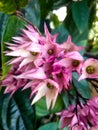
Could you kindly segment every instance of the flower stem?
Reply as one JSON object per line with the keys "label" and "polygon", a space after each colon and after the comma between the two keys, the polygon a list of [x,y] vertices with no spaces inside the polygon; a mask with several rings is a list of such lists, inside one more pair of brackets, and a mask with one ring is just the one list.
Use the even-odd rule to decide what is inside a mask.
{"label": "flower stem", "polygon": [[33,27],[35,31],[37,31],[41,36],[41,34],[38,28],[32,23],[23,16],[22,12],[21,12],[17,10],[14,14],[18,17],[25,21],[25,22]]}

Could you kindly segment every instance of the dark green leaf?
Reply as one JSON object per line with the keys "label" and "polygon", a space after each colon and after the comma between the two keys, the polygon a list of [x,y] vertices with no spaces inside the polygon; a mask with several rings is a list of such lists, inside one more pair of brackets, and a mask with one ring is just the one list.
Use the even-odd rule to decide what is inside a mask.
{"label": "dark green leaf", "polygon": [[80,94],[84,97],[88,99],[90,98],[91,94],[91,92],[88,82],[85,80],[78,81],[78,77],[79,78],[77,74],[75,73],[73,73],[73,81],[75,86]]}
{"label": "dark green leaf", "polygon": [[0,91],[0,122],[1,120],[0,124],[3,130],[33,130],[34,118],[34,112],[33,108],[30,104],[29,95],[27,91],[23,92],[17,92],[14,97],[15,98],[12,98],[8,95],[3,95],[2,91],[1,93]]}
{"label": "dark green leaf", "polygon": [[49,123],[40,127],[38,130],[57,130],[58,126],[58,123],[54,122],[53,123]]}
{"label": "dark green leaf", "polygon": [[51,0],[39,0],[41,13],[41,18],[43,19],[47,18],[46,17],[52,9],[53,5],[53,0],[49,1]]}
{"label": "dark green leaf", "polygon": [[57,42],[62,43],[60,42],[64,42],[67,38],[69,34],[68,30],[65,28],[64,24],[61,24],[61,25],[57,27],[57,28],[52,31],[53,34],[58,33]]}
{"label": "dark green leaf", "polygon": [[73,20],[74,20],[76,25],[80,32],[81,34],[85,29],[85,27],[86,29],[88,25],[89,11],[88,7],[86,2],[82,1],[83,2],[73,2],[72,5],[72,12]]}
{"label": "dark green leaf", "polygon": [[31,0],[25,9],[25,17],[34,24],[34,25],[39,26],[40,22],[40,9],[39,0]]}
{"label": "dark green leaf", "polygon": [[3,52],[6,50],[6,44],[5,46],[4,42],[11,42],[13,36],[17,35],[20,31],[20,27],[21,29],[24,25],[25,24],[24,21],[19,18],[15,16],[11,16],[11,18],[10,16],[7,22],[3,33],[2,40],[2,75],[3,77],[6,76],[6,75],[9,70],[10,66],[7,66],[6,63],[7,62],[9,58],[5,56]]}
{"label": "dark green leaf", "polygon": [[14,0],[15,3],[17,7],[16,10],[18,8],[19,9],[23,8],[27,5],[29,0]]}
{"label": "dark green leaf", "polygon": [[67,13],[68,12],[67,16],[64,21],[65,26],[66,28],[69,32],[69,33],[72,37],[73,42],[76,44],[81,41],[86,40],[87,40],[88,36],[88,26],[85,28],[84,29],[82,32],[80,32],[76,25],[74,20],[73,19],[71,7],[69,5],[68,9]]}
{"label": "dark green leaf", "polygon": [[64,6],[68,5],[71,1],[69,0],[52,0],[55,2],[53,3],[54,9],[57,9]]}

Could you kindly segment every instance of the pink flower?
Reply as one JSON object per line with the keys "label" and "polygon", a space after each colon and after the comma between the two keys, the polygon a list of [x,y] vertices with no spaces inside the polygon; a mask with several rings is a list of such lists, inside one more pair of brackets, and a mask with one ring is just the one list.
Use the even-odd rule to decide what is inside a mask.
{"label": "pink flower", "polygon": [[93,98],[89,100],[88,101],[86,105],[83,105],[81,102],[81,106],[78,104],[75,105],[75,104],[71,106],[69,106],[67,110],[62,111],[61,115],[61,119],[62,125],[61,123],[61,128],[65,128],[63,127],[67,126],[69,127],[69,130],[78,130],[78,128],[85,130],[87,130],[91,127],[92,128],[90,130],[94,130],[92,129],[93,128],[92,126],[97,126],[94,128],[97,128],[98,124],[98,98],[96,97],[97,98]]}
{"label": "pink flower", "polygon": [[27,79],[16,79],[15,76],[23,72],[20,71],[22,70],[19,71],[15,68],[18,66],[15,66],[11,67],[11,68],[9,72],[5,78],[4,78],[2,82],[2,86],[6,87],[4,93],[11,93],[11,97],[19,88],[23,88],[26,83],[27,83]]}
{"label": "pink flower", "polygon": [[91,58],[89,59],[87,59],[84,63],[82,67],[82,71],[81,75],[79,79],[80,80],[87,78],[98,78],[98,60]]}
{"label": "pink flower", "polygon": [[45,23],[44,26],[44,30],[46,38],[46,42],[52,41],[52,42],[56,43],[56,39],[58,35],[59,34],[51,35],[51,34],[48,29]]}
{"label": "pink flower", "polygon": [[30,63],[34,64],[36,67],[40,66],[43,62],[43,60],[41,56],[41,51],[42,53],[41,47],[43,44],[44,41],[45,43],[45,37],[41,36],[39,33],[34,30],[32,26],[28,25],[27,28],[29,30],[22,29],[22,33],[21,36],[17,37],[13,37],[13,41],[17,44],[5,43],[8,45],[8,49],[10,49],[10,51],[7,51],[5,52],[7,56],[10,56],[15,57],[8,62],[10,64],[18,63],[18,62],[20,63],[19,68],[20,69],[24,66]]}
{"label": "pink flower", "polygon": [[94,126],[89,129],[90,130],[98,130],[98,125],[96,126]]}
{"label": "pink flower", "polygon": [[62,59],[56,62],[55,61],[55,65],[58,64],[65,67],[70,69],[72,71],[77,71],[80,75],[80,70],[84,60],[82,56],[81,56],[79,52],[75,51],[71,52],[69,52],[65,54],[63,58],[60,58]]}
{"label": "pink flower", "polygon": [[47,109],[49,109],[51,105],[52,102],[52,109],[54,106],[58,95],[59,89],[59,88],[58,84],[54,81],[50,79],[47,79],[43,81],[39,83],[40,84],[36,87],[38,88],[34,88],[36,89],[32,91],[36,92],[36,96],[34,98],[32,102],[32,105],[42,98],[43,97],[45,96],[46,97],[46,101]]}
{"label": "pink flower", "polygon": [[72,71],[71,73],[70,69],[68,69],[60,65],[55,65],[55,62],[53,66],[52,76],[55,81],[59,84],[59,87],[60,93],[64,87],[64,89],[69,89],[70,87],[70,83],[72,80]]}
{"label": "pink flower", "polygon": [[6,53],[7,56],[10,56],[17,57],[12,59],[7,63],[11,64],[15,64],[14,63],[20,62],[19,69],[23,67],[23,66],[28,64],[29,63],[33,62],[35,66],[39,66],[41,61],[42,61],[41,57],[40,56],[40,51],[39,46],[32,44],[35,45],[31,47],[35,50],[31,52],[28,50],[28,47],[25,48],[24,46],[24,48],[19,46],[18,47],[14,47],[14,50],[11,51]]}
{"label": "pink flower", "polygon": [[72,42],[71,37],[69,34],[67,41],[66,41],[62,44],[61,45],[61,46],[64,50],[65,54],[66,52],[75,51],[79,51],[84,49],[84,47],[82,46],[77,46]]}
{"label": "pink flower", "polygon": [[15,77],[15,78],[20,79],[20,78],[23,79],[21,78],[26,79],[32,79],[30,80],[35,79],[46,79],[46,75],[43,70],[42,68],[36,68],[34,69],[28,70],[25,72]]}

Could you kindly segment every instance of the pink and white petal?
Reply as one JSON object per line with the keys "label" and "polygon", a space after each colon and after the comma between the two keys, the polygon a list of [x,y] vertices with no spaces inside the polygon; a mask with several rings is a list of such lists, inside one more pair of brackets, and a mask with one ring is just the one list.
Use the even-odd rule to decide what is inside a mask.
{"label": "pink and white petal", "polygon": [[47,109],[49,109],[51,105],[52,100],[53,100],[51,95],[52,94],[48,93],[46,95],[46,101]]}
{"label": "pink and white petal", "polygon": [[38,92],[34,98],[31,104],[32,105],[39,100],[44,96],[45,96],[48,90],[47,86],[46,88],[46,83],[42,82],[44,83],[40,83],[38,87],[39,88]]}
{"label": "pink and white petal", "polygon": [[9,56],[17,56],[26,57],[31,55],[30,52],[23,49],[18,49],[20,50],[17,50],[10,52],[5,55]]}
{"label": "pink and white petal", "polygon": [[66,53],[65,57],[77,60],[82,61],[84,60],[80,53],[76,51],[74,51]]}
{"label": "pink and white petal", "polygon": [[34,42],[37,42],[37,38],[36,37],[32,35],[32,32],[22,29],[22,30],[28,37],[28,38]]}
{"label": "pink and white petal", "polygon": [[20,70],[24,65],[28,65],[26,64],[33,62],[34,58],[33,55],[32,57],[28,57],[24,59],[23,60],[20,64],[19,67]]}
{"label": "pink and white petal", "polygon": [[78,120],[76,115],[74,115],[71,122],[70,126],[73,126],[78,123]]}
{"label": "pink and white petal", "polygon": [[59,61],[54,63],[54,65],[58,65],[66,67],[68,67],[72,64],[72,60],[68,58],[65,58]]}
{"label": "pink and white petal", "polygon": [[8,61],[6,64],[8,64],[8,65],[17,63],[23,60],[23,58],[21,57],[17,57],[19,58],[14,58]]}
{"label": "pink and white petal", "polygon": [[54,97],[52,104],[52,110],[54,108],[57,98],[58,94],[58,90],[56,89],[54,93],[55,96]]}
{"label": "pink and white petal", "polygon": [[92,127],[88,130],[98,130],[98,125]]}
{"label": "pink and white petal", "polygon": [[82,80],[88,77],[87,76],[85,73],[81,73],[83,74],[79,77],[78,81]]}
{"label": "pink and white petal", "polygon": [[34,52],[36,52],[40,53],[41,51],[41,45],[36,42],[34,43],[35,42],[30,42],[30,44],[27,48],[27,50]]}
{"label": "pink and white petal", "polygon": [[24,37],[12,37],[14,39],[12,40],[16,42],[23,43],[19,41],[24,41]]}
{"label": "pink and white petal", "polygon": [[44,72],[42,68],[37,68],[39,69],[33,69],[23,73],[24,74],[21,74],[15,77],[18,78],[30,79],[34,79],[32,78],[37,79],[45,79],[46,78],[46,74]]}

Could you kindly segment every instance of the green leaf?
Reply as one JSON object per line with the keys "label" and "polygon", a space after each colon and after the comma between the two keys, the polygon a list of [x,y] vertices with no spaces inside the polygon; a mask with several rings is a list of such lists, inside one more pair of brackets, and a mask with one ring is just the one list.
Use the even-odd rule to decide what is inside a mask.
{"label": "green leaf", "polygon": [[91,92],[88,82],[85,80],[78,81],[78,77],[79,78],[77,74],[78,73],[73,73],[73,81],[75,86],[80,94],[85,98],[89,99],[91,96]]}
{"label": "green leaf", "polygon": [[0,40],[1,42],[2,33],[5,26],[7,20],[9,16],[9,15],[2,13],[0,13]]}
{"label": "green leaf", "polygon": [[21,8],[25,7],[28,2],[28,0],[21,0],[23,1],[19,0],[0,0],[0,11],[5,13],[10,14],[14,13],[17,9],[21,9]]}
{"label": "green leaf", "polygon": [[25,23],[24,21],[19,18],[15,16],[10,16],[12,17],[9,17],[4,29],[4,31],[2,37],[2,45],[1,43],[2,49],[2,73],[3,79],[5,77],[9,70],[10,66],[7,66],[6,63],[10,58],[6,56],[5,56],[3,52],[7,50],[6,45],[3,43],[7,42],[11,42],[13,36],[18,35],[19,31],[20,33],[20,28],[23,28]]}
{"label": "green leaf", "polygon": [[34,124],[33,126],[34,122],[34,110],[32,106],[30,104],[29,95],[27,91],[23,92],[17,92],[13,98],[12,98],[7,94],[8,95],[3,95],[3,92],[0,92],[0,122],[1,120],[0,124],[2,129],[5,130],[33,130]]}
{"label": "green leaf", "polygon": [[67,38],[69,34],[68,30],[66,29],[63,23],[61,25],[56,28],[52,31],[52,34],[58,33],[57,42],[60,42],[58,43],[64,42]]}
{"label": "green leaf", "polygon": [[29,0],[14,0],[15,3],[18,9],[24,8],[28,3]]}
{"label": "green leaf", "polygon": [[46,17],[52,9],[53,5],[53,0],[49,1],[51,0],[39,0],[40,6],[41,14],[40,14],[42,19],[45,19]]}
{"label": "green leaf", "polygon": [[58,126],[58,123],[54,122],[53,123],[49,123],[42,126],[37,130],[57,130]]}
{"label": "green leaf", "polygon": [[56,102],[56,103],[53,109],[50,110],[50,113],[56,113],[61,111],[64,107],[64,105],[61,95],[58,95]]}
{"label": "green leaf", "polygon": [[51,109],[47,110],[46,103],[46,102],[45,98],[43,98],[39,101],[37,102],[35,106],[36,110],[36,115],[39,116],[44,116],[48,115],[52,113],[56,113],[61,111],[62,110],[64,106],[63,101],[60,95],[59,95],[57,99],[56,103],[53,109]]}
{"label": "green leaf", "polygon": [[82,1],[83,2],[73,2],[72,5],[72,15],[75,23],[81,34],[83,32],[88,25],[89,11],[88,7],[86,2]]}
{"label": "green leaf", "polygon": [[45,116],[51,113],[47,110],[45,98],[42,98],[42,99],[38,101],[35,105],[36,113],[37,116]]}
{"label": "green leaf", "polygon": [[54,0],[53,7],[54,5],[54,9],[58,9],[59,8],[67,5],[68,7],[68,4],[72,1],[66,0]]}
{"label": "green leaf", "polygon": [[64,21],[65,26],[69,33],[72,37],[73,42],[76,44],[81,41],[89,39],[88,38],[88,25],[84,28],[82,32],[79,31],[78,27],[77,27],[75,22],[73,18],[72,11],[71,7],[69,6],[68,5],[67,11],[68,13]]}
{"label": "green leaf", "polygon": [[40,22],[40,9],[39,0],[31,0],[25,9],[25,17],[34,24],[34,25],[39,26]]}

